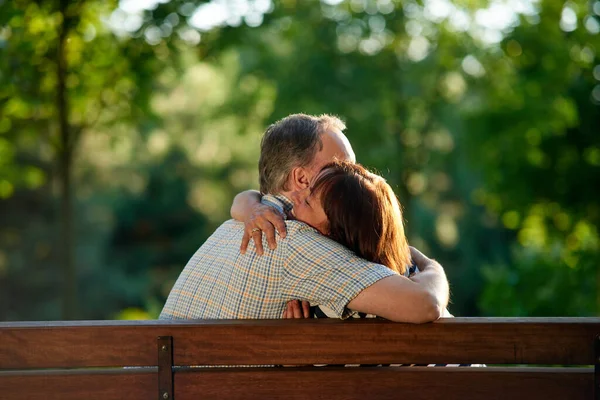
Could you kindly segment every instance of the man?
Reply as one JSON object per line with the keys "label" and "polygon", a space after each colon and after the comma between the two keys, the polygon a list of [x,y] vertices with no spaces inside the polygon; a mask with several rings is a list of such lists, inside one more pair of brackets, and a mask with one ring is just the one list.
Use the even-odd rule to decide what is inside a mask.
{"label": "man", "polygon": [[[254,250],[243,255],[238,246],[245,233],[244,223],[232,220],[224,223],[198,250],[189,262],[175,284],[161,314],[160,319],[261,318],[281,318],[288,301],[297,299],[328,307],[337,317],[345,318],[357,312],[377,315],[394,321],[420,323],[438,319],[448,302],[448,286],[442,266],[413,249],[412,254],[421,272],[409,279],[396,273],[384,266],[361,259],[339,244],[321,235],[314,229],[298,221],[286,221],[286,236],[282,235],[276,248],[270,243],[270,249],[259,255]],[[326,163],[336,158],[354,161],[355,157],[348,141],[341,131],[346,127],[339,119],[327,115],[319,117],[298,114],[287,117],[270,126],[262,139],[259,166],[260,184],[263,204],[275,207],[283,214],[290,212],[293,206],[289,199],[290,193],[307,188],[311,180]],[[252,234],[258,235],[258,230],[254,227]]]}

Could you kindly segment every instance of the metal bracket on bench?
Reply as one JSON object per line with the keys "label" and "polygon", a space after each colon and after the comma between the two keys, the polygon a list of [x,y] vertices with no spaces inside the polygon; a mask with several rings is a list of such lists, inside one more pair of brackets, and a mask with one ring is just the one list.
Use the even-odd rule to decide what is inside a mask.
{"label": "metal bracket on bench", "polygon": [[157,340],[158,346],[158,400],[173,400],[173,357],[172,336],[159,336]]}
{"label": "metal bracket on bench", "polygon": [[594,348],[595,349],[594,354],[594,363],[595,369],[594,367],[595,372],[594,385],[594,396],[595,400],[600,400],[600,334],[595,337]]}

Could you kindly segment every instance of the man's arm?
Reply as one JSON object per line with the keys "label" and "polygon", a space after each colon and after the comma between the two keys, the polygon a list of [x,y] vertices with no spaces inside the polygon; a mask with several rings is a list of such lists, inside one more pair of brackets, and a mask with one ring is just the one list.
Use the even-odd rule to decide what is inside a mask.
{"label": "man's arm", "polygon": [[270,249],[276,249],[276,243],[275,236],[276,230],[283,239],[286,235],[286,228],[284,219],[278,211],[274,208],[261,203],[261,196],[260,192],[253,190],[248,190],[237,195],[234,199],[230,212],[232,218],[245,224],[245,228],[240,250],[243,255],[246,251],[251,237],[254,240],[256,251],[261,256],[264,252],[262,242],[262,233],[264,232],[266,236],[268,245]]}
{"label": "man's arm", "polygon": [[415,251],[415,262],[423,271],[417,281],[399,275],[385,266],[367,261],[358,257],[340,244],[322,236],[318,232],[307,227],[300,227],[286,243],[286,250],[281,292],[284,300],[308,300],[314,305],[325,305],[341,318],[345,318],[353,311],[364,312],[399,322],[423,323],[438,319],[447,302],[448,285],[444,277],[443,269],[434,261]]}
{"label": "man's arm", "polygon": [[424,286],[430,290],[436,297],[437,302],[442,306],[442,310],[445,310],[448,304],[450,292],[449,289],[449,284],[443,267],[436,261],[427,257],[414,247],[410,247],[411,257],[421,272],[411,277],[411,280]]}
{"label": "man's arm", "polygon": [[420,251],[411,247],[411,256],[421,272],[417,273],[411,279],[403,276],[392,276],[382,279],[362,291],[348,304],[348,308],[356,311],[374,314],[393,321],[401,322],[422,323],[436,320],[442,316],[447,305],[449,296],[449,286],[443,269],[439,263],[424,256]]}
{"label": "man's arm", "polygon": [[[443,268],[435,261],[428,258],[416,249],[411,247],[411,255],[420,272],[407,279],[395,279],[405,277],[393,276],[383,279],[372,286],[364,290],[353,300],[349,303],[348,308],[354,310],[384,317],[388,315],[387,319],[403,322],[411,322],[415,323],[428,322],[443,317],[453,317],[446,308],[448,301],[448,285]],[[308,302],[289,301],[282,318],[309,318]],[[396,303],[389,302],[385,294],[385,290],[392,290],[391,296],[396,296],[399,289],[405,292],[401,295],[406,299],[398,299]],[[410,303],[412,301],[412,305],[398,309],[397,304]],[[442,312],[438,317],[437,304],[443,305]],[[391,306],[389,311],[382,310],[381,306],[386,307]],[[391,279],[395,280],[383,283],[384,279]],[[383,298],[383,303],[380,304],[379,296]]]}

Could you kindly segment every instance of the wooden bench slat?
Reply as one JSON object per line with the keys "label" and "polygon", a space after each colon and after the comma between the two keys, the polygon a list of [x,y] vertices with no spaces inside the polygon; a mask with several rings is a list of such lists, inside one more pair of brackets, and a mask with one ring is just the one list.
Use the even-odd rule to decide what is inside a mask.
{"label": "wooden bench slat", "polygon": [[591,399],[594,385],[592,369],[565,369],[524,371],[520,369],[459,368],[436,367],[362,368],[327,368],[322,370],[316,369],[301,370],[281,369],[274,371],[263,370],[207,371],[201,374],[191,373],[175,374],[175,400],[213,399],[244,400],[282,398],[287,400],[304,399],[330,399],[361,400],[365,399],[456,400],[507,400],[519,400],[542,399],[546,400]]}
{"label": "wooden bench slat", "polygon": [[30,374],[20,375],[0,374],[0,398],[14,400],[120,400],[124,399],[133,400],[157,399],[158,395],[158,377],[156,373],[148,372],[135,374],[131,373],[106,373],[102,374],[92,373],[85,373],[81,372],[67,375],[61,374],[36,375]]}
{"label": "wooden bench slat", "polygon": [[422,325],[409,325],[376,320],[272,320],[184,321],[99,321],[28,323],[0,323],[0,369],[124,366],[152,366],[157,364],[156,340],[158,336],[173,336],[174,365],[251,365],[272,364],[417,363],[559,364],[570,365],[594,364],[593,338],[600,332],[600,318],[540,318],[518,319],[483,318],[455,318]]}
{"label": "wooden bench slat", "polygon": [[[227,368],[195,370],[175,373],[175,400],[199,399],[255,399],[276,398],[297,399],[313,398],[332,399],[362,399],[369,398],[386,399],[409,398],[413,400],[427,399],[464,400],[485,398],[489,400],[509,398],[513,400],[539,398],[554,400],[593,398],[593,368],[460,368],[438,367],[344,368],[326,367],[317,368]],[[92,371],[60,371],[47,375],[36,375],[21,371],[21,375],[0,373],[0,386],[3,398],[14,400],[77,400],[148,399],[157,397],[158,382],[156,372]]]}

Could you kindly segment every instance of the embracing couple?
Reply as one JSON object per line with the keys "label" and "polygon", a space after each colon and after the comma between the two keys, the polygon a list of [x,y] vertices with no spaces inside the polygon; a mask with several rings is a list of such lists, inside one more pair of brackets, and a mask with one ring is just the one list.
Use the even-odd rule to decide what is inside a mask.
{"label": "embracing couple", "polygon": [[[194,254],[177,280],[160,315],[160,319],[264,319],[314,317],[339,318],[377,316],[399,322],[423,323],[436,320],[443,314],[448,302],[449,288],[443,267],[407,244],[400,204],[390,187],[383,178],[355,163],[355,156],[348,140],[342,132],[346,127],[338,118],[326,115],[317,117],[295,113],[277,122],[267,129],[262,139],[259,166],[260,192],[244,192],[236,197],[232,210],[233,219],[223,223]],[[275,242],[274,226],[279,236]]]}

